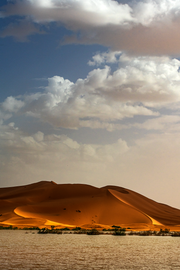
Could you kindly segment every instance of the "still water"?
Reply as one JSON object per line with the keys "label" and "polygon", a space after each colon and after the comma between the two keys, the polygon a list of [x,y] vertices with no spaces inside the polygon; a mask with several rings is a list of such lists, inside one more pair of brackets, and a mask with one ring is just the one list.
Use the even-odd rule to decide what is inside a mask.
{"label": "still water", "polygon": [[161,237],[149,236],[145,237],[139,236],[123,236],[101,235],[96,236],[80,235],[73,235],[69,234],[57,235],[50,234],[44,235],[40,235],[35,232],[28,231],[28,234],[24,231],[0,231],[0,270],[19,270],[23,269],[32,270],[38,269],[47,270],[75,270],[73,269],[82,270],[102,269],[105,270],[122,270],[126,269],[139,270],[161,270],[180,269],[180,237]]}

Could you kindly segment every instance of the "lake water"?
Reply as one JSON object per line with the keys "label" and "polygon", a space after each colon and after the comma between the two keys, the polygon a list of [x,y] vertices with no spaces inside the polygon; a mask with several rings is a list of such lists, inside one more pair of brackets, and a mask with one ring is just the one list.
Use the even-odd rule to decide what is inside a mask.
{"label": "lake water", "polygon": [[139,270],[161,270],[180,269],[180,237],[161,237],[149,236],[145,237],[139,236],[123,236],[101,235],[95,236],[66,234],[58,235],[54,234],[40,235],[35,232],[28,231],[27,235],[25,231],[8,231],[2,230],[0,233],[0,269],[5,270],[27,270],[41,269],[52,270],[71,270],[75,269],[90,270],[94,269],[113,270],[122,270],[126,269]]}

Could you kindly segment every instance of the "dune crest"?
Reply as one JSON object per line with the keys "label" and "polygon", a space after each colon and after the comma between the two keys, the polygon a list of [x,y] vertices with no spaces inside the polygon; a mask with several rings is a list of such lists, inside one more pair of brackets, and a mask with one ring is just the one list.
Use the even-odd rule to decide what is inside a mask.
{"label": "dune crest", "polygon": [[164,225],[162,224],[150,216],[144,212],[143,212],[139,209],[138,209],[123,199],[121,198],[122,197],[117,195],[121,194],[117,191],[109,189],[110,192],[118,199],[124,203],[137,210],[146,216],[150,219],[153,225]]}
{"label": "dune crest", "polygon": [[38,227],[48,226],[67,227],[72,228],[78,226],[85,228],[109,228],[113,225],[117,225],[134,229],[153,229],[165,226],[174,227],[180,226],[180,210],[163,204],[158,203],[140,194],[125,188],[114,186],[106,186],[101,188],[97,188],[89,185],[81,184],[57,184],[53,182],[42,181],[30,185],[8,188],[0,188],[0,225],[11,225],[20,227],[29,226],[40,226]]}

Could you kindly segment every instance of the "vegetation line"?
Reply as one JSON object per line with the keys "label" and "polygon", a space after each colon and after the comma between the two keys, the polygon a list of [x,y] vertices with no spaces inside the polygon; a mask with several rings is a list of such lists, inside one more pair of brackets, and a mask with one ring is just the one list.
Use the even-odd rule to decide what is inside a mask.
{"label": "vegetation line", "polygon": [[165,228],[166,229],[161,229],[158,231],[150,231],[152,230],[144,231],[127,231],[127,229],[130,230],[130,228],[121,228],[120,226],[116,226],[114,225],[109,229],[98,230],[93,228],[94,229],[84,229],[80,227],[76,227],[70,230],[68,227],[62,228],[55,228],[55,226],[51,226],[51,229],[47,228],[31,227],[26,227],[22,228],[14,227],[11,224],[10,226],[4,227],[5,226],[0,226],[0,230],[37,230],[39,235],[40,234],[77,234],[98,235],[105,235],[124,236],[128,235],[130,236],[134,235],[135,236],[165,236],[180,237],[180,232],[176,231],[174,231],[170,232],[170,230]]}

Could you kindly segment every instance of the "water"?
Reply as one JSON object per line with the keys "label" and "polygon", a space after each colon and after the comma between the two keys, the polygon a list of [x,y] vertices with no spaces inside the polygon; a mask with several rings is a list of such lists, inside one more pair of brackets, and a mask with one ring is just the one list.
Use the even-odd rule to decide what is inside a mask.
{"label": "water", "polygon": [[90,270],[94,269],[113,270],[122,270],[126,269],[139,270],[161,270],[180,269],[180,238],[172,237],[160,237],[150,236],[146,237],[138,236],[123,236],[101,235],[96,236],[80,235],[73,235],[69,234],[57,235],[49,234],[47,235],[39,234],[29,231],[27,235],[24,231],[4,231],[0,231],[0,269],[5,270],[33,270],[37,269],[44,270]]}

